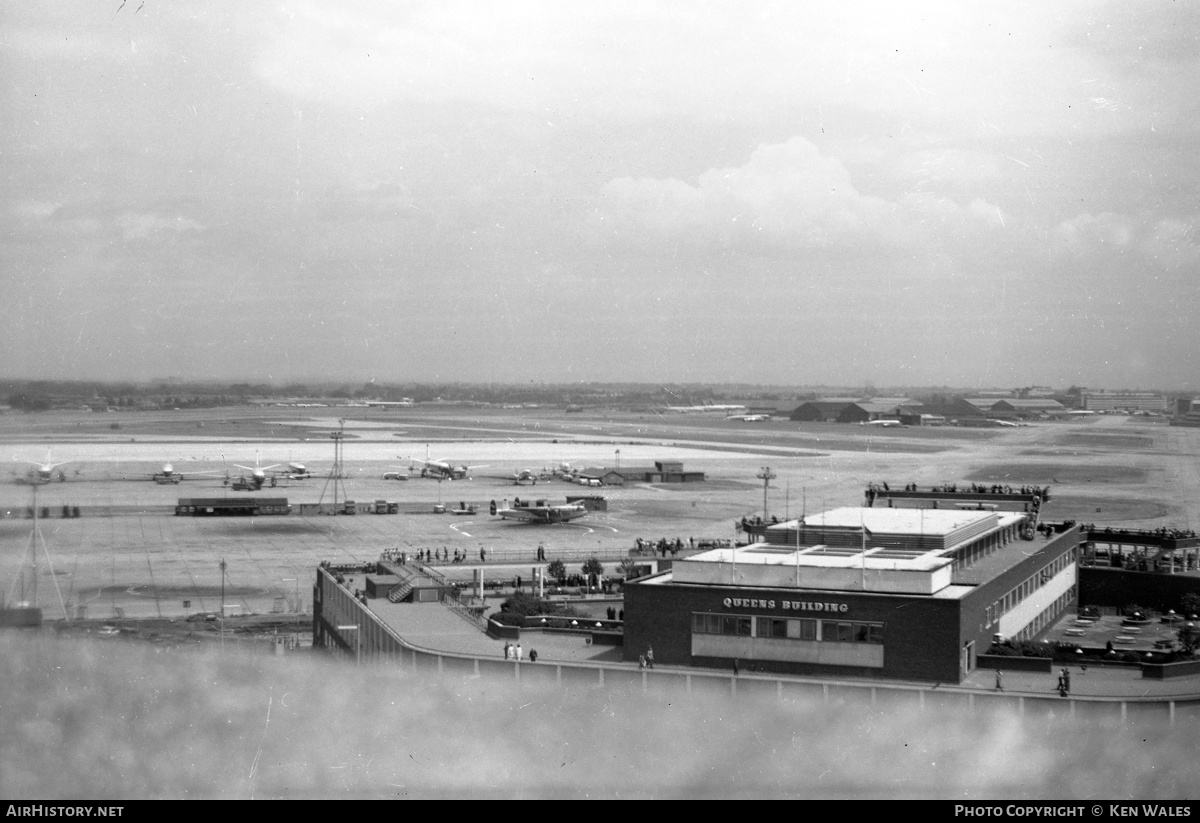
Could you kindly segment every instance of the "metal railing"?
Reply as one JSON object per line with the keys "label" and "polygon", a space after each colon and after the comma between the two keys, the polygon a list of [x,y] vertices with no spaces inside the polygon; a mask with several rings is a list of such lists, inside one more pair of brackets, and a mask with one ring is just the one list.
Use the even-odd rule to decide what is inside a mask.
{"label": "metal railing", "polygon": [[483,609],[479,608],[474,608],[467,606],[452,596],[447,595],[443,595],[441,603],[455,613],[462,617],[474,626],[482,631],[486,631],[486,619],[483,614]]}

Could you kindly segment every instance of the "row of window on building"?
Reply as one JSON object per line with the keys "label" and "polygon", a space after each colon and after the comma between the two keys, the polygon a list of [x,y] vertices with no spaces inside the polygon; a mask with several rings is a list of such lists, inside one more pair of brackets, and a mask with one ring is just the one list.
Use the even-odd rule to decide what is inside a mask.
{"label": "row of window on building", "polygon": [[693,613],[693,633],[704,634],[785,639],[820,642],[861,642],[882,644],[884,640],[884,624],[871,622],[822,620],[807,618],[782,618],[703,613]]}
{"label": "row of window on building", "polygon": [[1013,640],[1021,641],[1033,638],[1045,628],[1053,623],[1071,603],[1075,601],[1076,593],[1075,586],[1071,586],[1069,590],[1060,596],[1044,610],[1036,616],[1033,621],[1014,635]]}
{"label": "row of window on building", "polygon": [[986,611],[986,624],[989,628],[1003,615],[1051,580],[1060,572],[1075,562],[1077,549],[1073,548],[1069,551],[1064,553],[997,599]]}

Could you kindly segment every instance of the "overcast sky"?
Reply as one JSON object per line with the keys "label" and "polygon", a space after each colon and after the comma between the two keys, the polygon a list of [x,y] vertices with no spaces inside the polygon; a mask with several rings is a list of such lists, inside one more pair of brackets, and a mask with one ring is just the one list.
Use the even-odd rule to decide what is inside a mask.
{"label": "overcast sky", "polygon": [[181,0],[5,4],[0,19],[0,211],[0,371],[6,376],[115,379],[188,378],[547,381],[605,380],[992,386],[999,385],[1197,388],[1197,166],[1200,6],[1165,2],[840,3],[293,2],[218,4]]}

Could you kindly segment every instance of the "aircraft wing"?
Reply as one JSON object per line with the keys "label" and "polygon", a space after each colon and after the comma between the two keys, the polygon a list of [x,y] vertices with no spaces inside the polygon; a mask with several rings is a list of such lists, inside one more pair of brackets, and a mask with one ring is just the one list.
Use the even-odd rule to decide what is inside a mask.
{"label": "aircraft wing", "polygon": [[527,522],[549,522],[548,516],[545,510],[541,510],[529,508],[505,508],[497,511],[497,515],[503,519],[516,520]]}
{"label": "aircraft wing", "polygon": [[407,460],[413,462],[418,462],[427,465],[442,465],[447,461],[437,461],[411,456],[396,455],[398,459]]}

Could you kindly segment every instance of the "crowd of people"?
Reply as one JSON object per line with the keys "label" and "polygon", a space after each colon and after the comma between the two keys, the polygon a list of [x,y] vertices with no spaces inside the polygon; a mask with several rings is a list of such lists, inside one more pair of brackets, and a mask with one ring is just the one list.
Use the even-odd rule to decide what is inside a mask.
{"label": "crowd of people", "polygon": [[[1042,487],[1030,485],[1021,486],[1015,489],[1011,485],[1001,484],[985,484],[971,483],[960,488],[956,483],[947,483],[939,485],[931,486],[930,491],[934,493],[1004,494],[1010,494],[1032,495],[1045,499],[1049,498],[1050,486]],[[867,495],[891,492],[887,482],[876,483],[868,482]],[[903,491],[908,492],[916,492],[920,491],[918,484],[914,482],[905,485]]]}
{"label": "crowd of people", "polygon": [[[1155,529],[1114,529],[1110,527],[1104,527],[1102,534],[1116,538],[1136,539],[1141,538],[1153,538],[1156,542],[1165,540],[1195,538],[1196,534],[1194,530],[1162,527]],[[1100,532],[1095,524],[1088,523],[1081,527],[1089,532]]]}
{"label": "crowd of people", "polygon": [[[507,641],[504,643],[504,659],[520,662],[524,659],[522,647],[520,643],[513,644]],[[536,663],[538,658],[538,653],[535,649],[531,649],[528,658],[530,662]]]}
{"label": "crowd of people", "polygon": [[[930,487],[930,492],[936,494],[970,494],[1021,495],[1032,496],[1035,511],[1041,501],[1049,499],[1050,486],[1042,487],[1027,485],[1015,488],[1002,484],[984,484],[972,483],[961,488],[956,483],[947,483]],[[886,482],[876,483],[869,481],[865,493],[867,504],[870,508],[877,497],[890,493],[890,487]],[[904,486],[903,492],[918,493],[920,490],[917,483],[909,483]]]}
{"label": "crowd of people", "polygon": [[662,537],[656,540],[637,537],[635,541],[635,551],[640,554],[647,553],[653,554],[658,553],[664,558],[669,554],[675,556],[686,548],[693,551],[698,548],[715,548],[718,541],[706,540],[697,541],[694,537],[689,537],[686,542],[681,537],[671,538]]}
{"label": "crowd of people", "polygon": [[[462,563],[467,561],[468,553],[464,550],[456,549],[451,553],[448,548],[444,547],[438,549],[421,549],[416,551],[413,557],[416,561],[425,563],[442,562]],[[396,547],[385,549],[381,554],[383,560],[397,563],[401,565],[407,565],[409,553]],[[480,551],[480,561],[486,560],[486,551],[481,546]],[[544,559],[544,549],[539,545],[539,559]]]}
{"label": "crowd of people", "polygon": [[[466,562],[467,554],[465,550],[455,549],[452,554],[445,546],[440,549],[422,549],[417,551],[414,556],[415,560],[428,563],[435,562],[450,562],[457,563]],[[409,556],[407,552],[396,548],[389,548],[382,551],[382,558],[387,561],[396,562],[402,565],[407,565]]]}
{"label": "crowd of people", "polygon": [[743,516],[739,521],[735,521],[735,528],[740,531],[749,533],[757,530],[761,530],[764,526],[778,524],[779,520],[777,516],[772,516],[768,522],[764,518],[757,515],[753,517]]}

